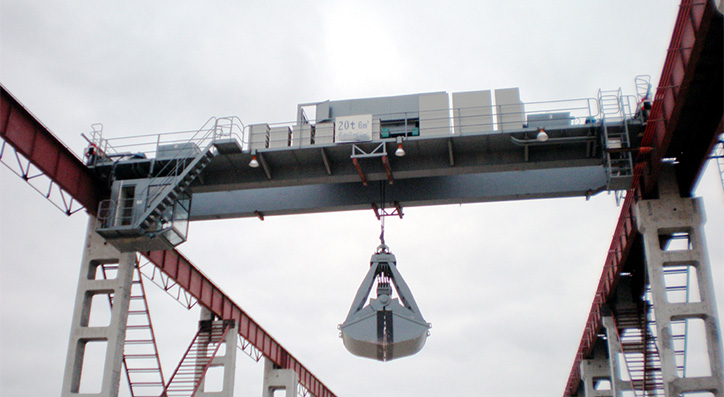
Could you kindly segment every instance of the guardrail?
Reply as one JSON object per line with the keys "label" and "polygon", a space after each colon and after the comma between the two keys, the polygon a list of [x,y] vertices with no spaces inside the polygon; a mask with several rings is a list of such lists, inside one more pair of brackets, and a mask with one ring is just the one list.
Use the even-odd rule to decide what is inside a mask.
{"label": "guardrail", "polygon": [[[92,166],[129,158],[157,158],[160,151],[166,159],[173,159],[180,155],[184,156],[190,144],[201,150],[213,141],[225,139],[235,140],[243,145],[245,133],[245,126],[236,116],[228,117],[212,117],[206,121],[202,127],[196,130],[159,133],[113,138],[102,138],[102,124],[93,124],[93,131],[90,132],[91,138],[85,138],[90,142],[89,150],[86,151],[87,163]],[[95,149],[95,153],[88,152]]]}
{"label": "guardrail", "polygon": [[[423,111],[395,112],[373,115],[372,140],[382,140],[402,136],[406,139],[446,136],[459,136],[484,133],[501,133],[512,131],[543,128],[559,128],[593,123],[603,120],[600,101],[594,97],[563,100],[545,101],[475,107],[458,107]],[[94,129],[92,143],[98,149],[99,155],[95,157],[103,162],[115,161],[120,158],[168,158],[168,149],[178,145],[180,154],[189,148],[182,145],[192,143],[201,150],[205,147],[204,142],[225,138],[236,140],[245,152],[329,144],[335,143],[335,121],[327,119],[321,120],[303,118],[299,123],[295,121],[245,125],[236,117],[212,117],[198,130],[163,133],[104,139]],[[632,115],[635,111],[637,101],[635,96],[620,96],[624,117]],[[89,165],[100,164],[96,161]]]}

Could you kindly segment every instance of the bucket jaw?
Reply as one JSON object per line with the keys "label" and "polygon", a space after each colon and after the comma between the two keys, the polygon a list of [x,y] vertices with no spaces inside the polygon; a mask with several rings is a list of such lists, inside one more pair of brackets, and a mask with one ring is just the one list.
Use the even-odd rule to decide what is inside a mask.
{"label": "bucket jaw", "polygon": [[[348,351],[355,355],[382,361],[387,361],[415,354],[423,348],[431,325],[424,320],[408,286],[397,269],[395,257],[386,245],[381,244],[372,256],[370,268],[357,293],[346,319],[339,327],[344,345]],[[369,303],[365,305],[375,281],[377,297],[369,299]],[[391,298],[393,285],[399,298]]]}

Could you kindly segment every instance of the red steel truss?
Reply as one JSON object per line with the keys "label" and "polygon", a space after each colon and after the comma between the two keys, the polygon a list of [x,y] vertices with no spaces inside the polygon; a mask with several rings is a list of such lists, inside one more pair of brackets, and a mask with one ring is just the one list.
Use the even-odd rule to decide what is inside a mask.
{"label": "red steel truss", "polygon": [[185,290],[191,294],[203,306],[220,318],[226,320],[235,320],[239,325],[239,335],[250,342],[269,359],[283,369],[293,369],[299,376],[299,382],[316,397],[330,397],[335,395],[295,358],[288,352],[261,327],[187,259],[182,254],[175,250],[143,252],[143,255],[174,280]]}
{"label": "red steel truss", "polygon": [[[612,295],[637,233],[633,211],[634,203],[651,192],[656,186],[663,159],[676,149],[677,159],[690,162],[679,167],[686,169],[696,169],[695,173],[679,174],[683,194],[690,191],[706,159],[722,129],[722,115],[714,110],[714,127],[706,131],[696,131],[689,127],[680,125],[680,120],[687,118],[685,102],[691,102],[689,95],[697,95],[696,88],[692,88],[698,64],[706,43],[711,21],[718,14],[713,1],[682,0],[679,12],[657,91],[641,145],[634,171],[634,179],[627,193],[587,321],[563,396],[574,396],[581,382],[580,365],[582,360],[591,354],[602,323],[601,310]],[[683,149],[704,155],[687,155]],[[682,134],[691,135],[687,138],[680,138]]]}
{"label": "red steel truss", "polygon": [[0,86],[0,137],[35,166],[84,207],[92,214],[96,213],[99,201],[109,194],[101,181],[97,180],[87,167],[18,101],[6,90],[4,86]]}

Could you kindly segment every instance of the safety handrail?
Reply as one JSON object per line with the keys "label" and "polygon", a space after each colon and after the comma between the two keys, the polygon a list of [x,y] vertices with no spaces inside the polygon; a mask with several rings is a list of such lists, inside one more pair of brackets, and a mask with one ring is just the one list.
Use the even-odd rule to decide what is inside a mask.
{"label": "safety handrail", "polygon": [[[391,124],[400,131],[393,131],[397,136],[401,133],[408,139],[422,134],[427,137],[452,135],[483,132],[492,134],[534,128],[543,122],[574,126],[599,122],[606,116],[606,121],[624,120],[633,115],[637,104],[636,96],[622,95],[620,88],[616,93],[616,112],[605,116],[602,112],[601,94],[598,98],[581,98],[547,101],[522,102],[515,104],[497,104],[475,107],[453,107],[410,112],[393,112],[374,115],[373,128],[381,130]],[[139,135],[128,137],[103,139],[104,147],[108,154],[119,156],[132,156],[145,159],[157,157],[159,146],[187,143],[195,143],[201,150],[206,147],[205,143],[218,138],[221,134],[236,141],[245,152],[252,151],[252,142],[250,125],[245,125],[236,117],[212,117],[198,130]],[[301,139],[303,125],[319,128],[327,123],[334,124],[332,119],[305,119],[300,126],[297,121],[263,123],[271,130],[288,128],[290,134],[269,134],[263,148],[282,148],[292,146]],[[163,166],[171,167],[172,160]],[[184,154],[184,149],[179,149],[179,155]],[[164,172],[175,171],[168,168]],[[304,142],[305,147],[311,142]]]}
{"label": "safety handrail", "polygon": [[[159,146],[187,143],[197,143],[206,137],[198,134],[202,132],[211,132],[216,128],[218,140],[222,135],[240,142],[244,142],[244,134],[245,126],[238,117],[232,116],[225,117],[210,117],[201,128],[194,130],[144,134],[129,136],[109,138],[102,138],[97,131],[90,132],[93,142],[111,158],[126,155],[135,155],[139,157],[154,158]],[[213,127],[208,124],[214,123]]]}
{"label": "safety handrail", "polygon": [[[149,184],[147,200],[147,208],[155,202],[167,187],[172,184],[177,177],[181,175],[190,164],[187,164],[185,160],[191,158],[188,155],[190,148],[200,149],[193,158],[192,163],[196,161],[201,157],[206,155],[209,150],[213,150],[213,143],[220,139],[227,137],[233,139],[232,135],[235,125],[238,129],[236,122],[243,126],[238,118],[232,117],[228,117],[218,118],[212,117],[188,140],[183,143],[195,145],[190,147],[187,145],[179,145],[178,149],[172,150],[173,156],[168,159],[164,158],[165,162],[160,170],[156,173],[157,177],[153,178]],[[158,142],[156,146],[157,153],[161,142]]]}

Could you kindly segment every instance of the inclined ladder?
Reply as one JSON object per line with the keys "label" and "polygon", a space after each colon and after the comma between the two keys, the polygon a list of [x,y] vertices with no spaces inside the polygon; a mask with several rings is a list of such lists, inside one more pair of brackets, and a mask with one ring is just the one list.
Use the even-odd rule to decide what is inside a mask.
{"label": "inclined ladder", "polygon": [[642,308],[631,307],[633,308],[620,309],[616,311],[616,326],[619,333],[624,360],[626,364],[635,397],[664,396],[663,382],[661,370],[661,364],[655,338],[652,334],[650,324],[647,324],[647,317],[648,305],[645,301]]}
{"label": "inclined ladder", "polygon": [[227,332],[232,328],[233,321],[200,321],[199,330],[181,360],[177,368],[161,394],[162,397],[179,396],[186,396],[191,397],[196,393],[201,383],[206,372],[210,366],[220,347],[225,341]]}
{"label": "inclined ladder", "polygon": [[149,203],[144,213],[140,218],[140,227],[143,229],[149,229],[161,216],[167,208],[173,206],[177,199],[188,187],[211,161],[217,151],[211,142],[205,149],[189,162],[183,158],[175,158],[167,163],[160,171],[160,174],[167,174],[153,179],[150,183],[147,202]]}
{"label": "inclined ladder", "polygon": [[[217,145],[217,139],[225,137],[230,138],[236,126],[234,118],[212,118],[194,134],[186,144],[179,145],[170,159],[164,160],[163,166],[158,170],[152,172],[157,176],[151,179],[148,190],[146,210],[138,219],[138,225],[145,230],[149,230],[153,224],[159,220],[167,209],[173,206],[179,197],[211,161],[218,151]],[[190,148],[203,148],[194,157],[190,156]]]}
{"label": "inclined ladder", "polygon": [[605,91],[599,90],[598,97],[599,112],[602,119],[603,136],[604,142],[605,164],[608,188],[618,179],[629,179],[632,177],[633,165],[633,160],[628,131],[626,98],[622,94],[620,87],[618,90]]}
{"label": "inclined ladder", "polygon": [[[123,364],[132,397],[157,397],[162,391],[165,383],[163,376],[155,337],[148,308],[145,291],[138,264],[135,264],[130,297],[127,325],[124,345]],[[109,279],[107,272],[117,270],[117,265],[103,265],[103,277]],[[113,305],[113,298],[110,296],[110,304]]]}

